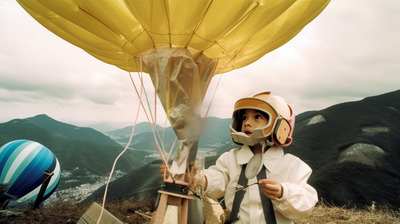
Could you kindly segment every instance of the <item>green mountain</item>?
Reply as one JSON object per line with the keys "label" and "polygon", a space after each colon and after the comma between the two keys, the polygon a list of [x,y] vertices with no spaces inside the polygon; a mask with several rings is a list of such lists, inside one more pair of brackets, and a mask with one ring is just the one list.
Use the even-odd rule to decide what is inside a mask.
{"label": "green mountain", "polygon": [[380,205],[400,207],[400,153],[400,90],[376,96],[368,97],[359,101],[337,104],[323,110],[310,112],[297,116],[295,131],[293,136],[294,142],[286,151],[298,156],[308,163],[314,171],[309,181],[317,190],[320,197],[336,205],[341,206],[351,204],[361,207],[369,206],[374,202]]}
{"label": "green mountain", "polygon": [[[122,145],[126,145],[129,141],[133,127],[134,126],[128,126],[123,128],[106,132],[104,133],[106,134],[116,141]],[[136,124],[134,131],[134,136],[136,136],[142,133],[150,133],[152,132],[152,128],[149,123],[145,122],[141,123]],[[158,125],[154,125],[154,130],[159,133],[163,131],[162,127]],[[133,138],[134,141],[137,138]]]}
{"label": "green mountain", "polygon": [[82,140],[96,142],[100,144],[114,146],[121,146],[110,138],[99,132],[91,128],[85,127],[79,127],[65,123],[60,122],[53,119],[47,116],[42,114],[43,115],[38,115],[34,117],[28,118],[25,120],[31,121],[35,123],[41,127],[53,133],[57,133],[58,136],[67,138],[73,140]]}
{"label": "green mountain", "polygon": [[[19,139],[26,139],[38,142],[51,150],[59,160],[62,172],[62,177],[58,189],[65,189],[78,186],[82,184],[90,184],[98,181],[109,173],[113,164],[114,160],[124,148],[107,136],[90,128],[74,126],[57,121],[45,115],[39,115],[34,117],[23,119],[15,119],[5,123],[0,123],[0,145],[3,145],[11,141]],[[127,173],[145,164],[142,159],[144,155],[140,152],[129,149],[119,160],[115,169]]]}
{"label": "green mountain", "polygon": [[[174,144],[176,136],[172,128],[168,127],[164,128],[160,126],[156,125],[154,134],[149,124],[144,122],[136,125],[134,134],[131,143],[131,147],[140,150],[152,151],[157,149],[156,143],[154,140],[154,135],[155,135],[161,145],[163,145],[167,152]],[[215,149],[227,144],[231,143],[229,132],[229,126],[232,119],[222,119],[214,117],[209,117],[205,119],[199,142],[199,150],[205,153],[214,151]],[[129,141],[133,126],[130,126],[105,133],[120,144],[127,144]]]}

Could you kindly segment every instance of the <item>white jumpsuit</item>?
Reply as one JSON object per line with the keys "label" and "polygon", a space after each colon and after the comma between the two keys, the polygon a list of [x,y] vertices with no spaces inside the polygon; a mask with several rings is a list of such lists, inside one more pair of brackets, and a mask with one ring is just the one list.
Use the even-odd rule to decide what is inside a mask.
{"label": "white jumpsuit", "polygon": [[[290,154],[284,154],[282,148],[272,146],[263,154],[263,162],[266,169],[268,179],[272,179],[280,182],[283,188],[283,197],[272,201],[274,208],[277,224],[293,223],[292,220],[304,218],[309,215],[317,202],[318,198],[316,190],[306,182],[312,173],[311,168],[299,158]],[[248,146],[244,145],[241,149],[236,148],[222,154],[218,159],[215,164],[204,171],[207,181],[207,188],[205,192],[206,196],[215,199],[225,196],[225,204],[227,209],[231,210],[240,173],[242,164],[246,164],[254,154]],[[247,189],[240,207],[238,216],[239,220],[235,223],[265,223],[265,220],[258,185],[253,185]],[[249,180],[248,184],[257,182],[257,177]]]}

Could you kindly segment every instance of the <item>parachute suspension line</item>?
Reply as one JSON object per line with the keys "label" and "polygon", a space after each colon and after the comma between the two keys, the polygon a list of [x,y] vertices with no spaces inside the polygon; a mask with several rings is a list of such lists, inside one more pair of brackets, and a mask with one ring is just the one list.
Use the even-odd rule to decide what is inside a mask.
{"label": "parachute suspension line", "polygon": [[[164,123],[162,137],[162,142],[165,142],[165,132],[167,124],[168,119],[166,118]],[[162,144],[163,148],[163,153],[167,154],[165,148],[164,144]],[[167,156],[167,161],[169,160],[169,156]]]}
{"label": "parachute suspension line", "polygon": [[[145,112],[148,123],[150,126],[153,132],[155,132],[156,122],[153,117],[152,110],[151,111],[150,103],[148,99],[147,93],[148,92],[144,91],[147,104],[149,112],[148,114],[146,111],[144,106],[143,104],[143,109]],[[143,76],[141,76],[141,77],[141,84],[143,87],[144,89]],[[135,88],[136,90],[136,87],[133,81],[133,79],[131,79]],[[159,133],[157,132],[156,132],[159,139],[160,139]],[[164,147],[163,144],[160,146]],[[149,114],[151,115],[149,119]],[[150,120],[151,117],[151,122]],[[155,140],[157,140],[156,138]]]}
{"label": "parachute suspension line", "polygon": [[[146,89],[145,88],[143,80],[143,74],[140,72],[143,71],[142,67],[143,63],[141,55],[139,59],[140,63],[140,71],[139,75],[140,79],[140,84],[141,86],[144,90],[145,97],[147,104],[147,106],[149,113],[147,113],[146,108],[143,104],[142,100],[143,98],[144,97],[140,97],[140,103],[142,103],[142,107],[145,113],[148,123],[150,126],[153,132],[154,132],[156,122],[153,116],[149,100]],[[132,83],[139,98],[139,94],[138,92],[134,81],[131,75],[130,73]],[[160,135],[158,133],[157,131],[157,135]],[[151,115],[149,118],[149,114]],[[155,137],[155,141],[157,140]],[[159,136],[157,137],[161,138]],[[151,117],[151,122],[150,120]],[[162,146],[163,148],[163,143]],[[138,67],[137,65],[136,67]]]}
{"label": "parachute suspension line", "polygon": [[[158,66],[157,68],[156,63],[157,65],[155,57],[153,57],[153,62],[154,80],[154,113],[153,126],[156,127],[157,117],[157,82]],[[166,154],[165,145],[164,147],[165,134],[166,120],[164,125],[162,137],[160,137],[160,135],[158,131],[156,131],[157,136],[158,138],[161,142],[161,151],[163,152],[159,152],[160,154],[163,153],[164,156]],[[150,103],[147,104],[150,105]],[[167,163],[167,161],[164,162]],[[141,62],[142,64],[142,61]],[[168,101],[168,98],[167,99]]]}
{"label": "parachute suspension line", "polygon": [[[147,92],[145,89],[145,87],[143,81],[143,74],[141,73],[142,69],[142,57],[140,57],[140,70],[139,75],[140,85],[144,90],[144,92],[148,108],[150,115],[152,115],[151,109],[150,106],[148,99]],[[140,96],[139,101],[142,105],[143,110],[144,110],[146,117],[150,126],[154,123],[154,120],[152,116],[151,118],[152,122],[151,123],[147,112],[144,105],[143,106],[142,96],[141,98]],[[134,87],[138,97],[139,97],[139,92],[138,94],[137,88],[133,79],[130,73],[130,78],[132,83]]]}
{"label": "parachute suspension line", "polygon": [[[153,125],[157,124],[156,123],[157,115],[157,89],[158,91],[157,79],[158,69],[157,69],[155,57],[153,57],[153,67],[155,83],[154,84],[154,122],[153,120],[154,124]],[[142,64],[142,61],[141,62]]]}
{"label": "parachute suspension line", "polygon": [[[165,132],[167,124],[167,120],[169,120],[169,116],[171,112],[170,103],[170,74],[171,68],[170,70],[171,63],[171,59],[169,56],[169,61],[167,71],[167,79],[166,77],[167,85],[167,89],[165,98],[166,102],[165,104],[166,108],[165,109],[166,113],[166,117],[163,128],[162,140],[164,143],[165,139]],[[166,152],[164,148],[163,149],[165,154],[167,154],[167,159],[166,164],[168,163],[171,151],[172,151],[173,147],[171,147],[168,154]],[[169,167],[167,164],[166,166],[169,172]]]}
{"label": "parachute suspension line", "polygon": [[[209,104],[208,105],[205,115],[204,114],[204,119],[202,120],[201,129],[202,130],[205,124],[206,120],[206,119],[208,116],[208,114],[214,99],[221,80],[221,76],[223,75],[220,75],[218,79],[217,84],[214,90]],[[217,66],[219,62],[219,58],[218,58],[216,63],[212,71],[212,76],[213,78],[216,73]],[[203,100],[206,93],[204,91]],[[212,81],[210,80],[208,84],[207,85]],[[223,69],[222,67],[221,69]]]}
{"label": "parachute suspension line", "polygon": [[[168,165],[168,161],[170,157],[172,151],[175,146],[176,139],[176,137],[173,145],[170,149],[168,153],[167,152],[163,143],[164,143],[165,139],[165,132],[168,118],[171,111],[171,108],[169,107],[170,91],[169,87],[170,79],[168,76],[167,81],[168,83],[167,88],[168,88],[166,96],[166,111],[167,117],[164,123],[163,132],[161,137],[159,132],[156,130],[157,108],[157,90],[158,84],[157,86],[158,69],[155,56],[153,58],[154,83],[154,118],[152,116],[152,122],[153,122],[151,126],[152,128],[153,136],[155,140],[159,154],[164,164],[166,165],[168,172],[170,172],[169,166]],[[146,93],[146,99],[150,113],[151,115],[150,103]],[[141,65],[140,65],[142,68],[142,57],[140,57],[140,61]],[[167,74],[170,75],[170,68],[169,66]],[[170,63],[168,63],[170,67]],[[143,81],[142,84],[143,86]],[[161,145],[160,143],[161,140]]]}
{"label": "parachute suspension line", "polygon": [[[204,118],[207,118],[208,114],[210,109],[215,96],[217,90],[219,86],[221,80],[221,76],[223,75],[220,75],[218,79],[217,84],[215,88],[211,99],[209,104],[205,115]],[[215,74],[217,66],[218,65],[219,59],[217,59],[217,62],[214,67],[212,71],[212,78],[216,73]],[[204,98],[205,93],[204,91],[203,100]],[[206,121],[202,122],[205,123],[205,122]],[[211,80],[210,81],[211,83]],[[208,84],[209,86],[209,83]]]}
{"label": "parachute suspension line", "polygon": [[[143,103],[142,97],[140,97],[140,104],[142,104],[143,111],[144,111],[148,122],[150,126],[153,133],[154,141],[155,139],[156,146],[160,155],[160,156],[164,163],[166,163],[165,156],[162,152],[159,142],[157,136],[156,138],[155,122],[152,116],[150,116],[151,118],[151,122],[147,112]],[[146,91],[144,91],[145,96],[149,112],[150,115],[152,115],[150,105]],[[139,98],[139,93],[135,83],[131,75],[131,81],[138,96]],[[140,72],[140,82],[143,89],[144,89],[143,76]],[[142,71],[142,57],[140,57],[140,71]]]}
{"label": "parachute suspension line", "polygon": [[[107,181],[106,183],[105,190],[103,198],[102,206],[101,211],[99,217],[97,221],[97,224],[99,224],[103,214],[105,205],[108,188],[109,184],[113,174],[116,164],[119,159],[126,151],[131,143],[131,141],[133,137],[134,131],[136,126],[140,111],[140,107],[143,105],[139,103],[135,119],[133,125],[129,140],[124,149],[115,159]],[[140,92],[139,100],[141,101],[142,94],[143,92],[143,87]],[[129,74],[132,81],[132,77],[130,73]]]}
{"label": "parachute suspension line", "polygon": [[[148,114],[145,109],[144,109],[147,119],[153,133],[153,136],[158,150],[162,160],[165,161],[165,157],[163,153],[161,151],[161,147],[160,147],[158,139],[155,133],[156,133],[155,127],[154,123],[151,122],[149,117]],[[136,86],[133,81],[133,78],[132,81],[136,91],[137,93],[137,89]],[[142,103],[144,102],[140,101],[141,104],[144,104]],[[147,103],[149,103],[148,100]]]}
{"label": "parachute suspension line", "polygon": [[[167,164],[171,153],[173,149],[175,144],[170,149],[168,155],[163,143],[165,142],[165,132],[168,118],[171,111],[170,102],[169,103],[170,97],[170,67],[171,63],[168,63],[168,70],[167,75],[168,73],[167,82],[168,82],[167,87],[168,88],[166,94],[166,111],[167,117],[164,123],[162,138],[157,130],[156,133],[158,138],[161,142],[161,151],[163,152],[159,152],[160,154],[167,155],[167,157],[164,163]],[[154,84],[155,88],[154,97],[154,111],[155,109],[154,115],[155,119],[153,121],[153,125],[156,126],[157,112],[157,80],[158,68],[156,65],[156,60],[154,56],[153,61],[154,59],[153,63],[154,79],[155,79]],[[167,165],[168,169],[169,171],[169,165],[168,167]],[[174,105],[172,105],[173,109]],[[169,60],[171,60],[170,57]]]}
{"label": "parachute suspension line", "polygon": [[[142,69],[142,64],[143,64],[141,55],[139,59],[140,61],[140,72],[138,72],[139,74],[140,82],[141,86],[144,90],[145,98],[147,103],[147,107],[149,111],[149,114],[152,115],[152,112],[148,98],[147,92],[144,85],[143,80],[143,74],[141,73]],[[154,119],[151,115],[151,122],[150,120],[146,110],[144,109],[146,108],[143,104],[142,106],[143,110],[145,111],[146,117],[150,126],[155,123]],[[136,86],[130,73],[132,83],[135,88],[135,90],[138,96],[139,96]],[[141,101],[140,101],[141,103],[143,102]]]}
{"label": "parachute suspension line", "polygon": [[[174,148],[177,141],[177,137],[175,137],[172,147],[171,147],[169,152],[167,156],[167,161],[169,161],[170,156],[173,149]],[[168,166],[168,170],[169,172],[169,168]]]}
{"label": "parachute suspension line", "polygon": [[[155,88],[154,97],[154,114],[153,114],[150,106],[150,102],[147,93],[147,91],[145,91],[145,96],[149,112],[149,113],[151,116],[151,122],[147,115],[147,119],[149,124],[150,125],[154,135],[157,134],[156,138],[155,136],[154,138],[156,142],[156,145],[160,145],[158,141],[159,140],[161,139],[158,132],[155,127],[156,127],[157,111],[157,68],[155,58],[153,58],[154,62],[153,60],[154,77],[155,79],[154,84]],[[140,71],[142,71],[142,67],[143,63],[142,57],[140,55]],[[159,147],[158,150],[160,154],[161,154],[160,150],[165,152],[164,145],[165,144],[161,144],[162,150]],[[143,79],[141,79],[141,85],[144,86]]]}
{"label": "parachute suspension line", "polygon": [[[151,122],[148,114],[143,104],[143,102],[141,98],[140,99],[140,104],[142,104],[143,111],[144,111],[149,124],[151,128],[156,145],[158,151],[161,158],[163,162],[166,166],[168,170],[169,173],[170,171],[170,170],[168,166],[168,159],[166,159],[162,149],[161,149],[158,138],[157,139],[156,132],[158,135],[158,133],[155,129],[155,125]],[[131,76],[131,81],[137,94],[139,95],[137,88],[132,77]],[[143,76],[141,76],[141,84],[143,87]],[[147,99],[147,103],[149,104],[149,102]],[[145,90],[144,92],[146,92]]]}
{"label": "parachute suspension line", "polygon": [[167,76],[167,83],[166,100],[166,114],[168,119],[171,112],[170,107],[170,85],[171,81],[170,83],[171,77],[170,79],[171,68],[170,70],[171,62],[171,57],[169,57]]}
{"label": "parachute suspension line", "polygon": [[[163,149],[166,154],[167,154],[166,163],[168,163],[168,162],[170,158],[171,153],[173,150],[175,146],[177,139],[177,137],[175,137],[173,144],[170,149],[168,153],[168,154],[166,152],[164,146]],[[168,108],[166,112],[167,114],[164,124],[163,129],[162,141],[164,142],[165,140],[165,132],[169,115],[169,111]],[[167,87],[168,89],[166,94],[167,106],[167,108],[169,104],[170,92],[170,87],[169,85],[170,81],[169,76],[167,79],[168,83]],[[166,167],[167,167],[168,172],[170,172],[168,164]],[[167,72],[168,76],[171,73]]]}
{"label": "parachute suspension line", "polygon": [[[144,111],[148,122],[151,128],[158,152],[164,164],[167,165],[167,161],[168,161],[165,157],[164,150],[164,146],[162,143],[162,147],[161,149],[159,141],[160,137],[159,135],[157,139],[156,132],[158,136],[159,134],[155,129],[155,122],[152,116],[149,117],[149,113],[151,115],[152,115],[151,109],[146,90],[144,90],[144,92],[149,112],[146,111],[146,107],[143,105],[143,101],[141,96],[140,99],[140,104],[142,104],[143,111]],[[133,76],[130,76],[132,84],[133,84],[135,91],[139,97],[139,93],[135,83],[132,77]],[[143,81],[143,76],[140,72],[140,83],[142,88],[145,89]],[[140,71],[142,71],[142,57],[140,57]],[[169,172],[169,167],[167,168]],[[151,122],[150,120],[151,117]]]}

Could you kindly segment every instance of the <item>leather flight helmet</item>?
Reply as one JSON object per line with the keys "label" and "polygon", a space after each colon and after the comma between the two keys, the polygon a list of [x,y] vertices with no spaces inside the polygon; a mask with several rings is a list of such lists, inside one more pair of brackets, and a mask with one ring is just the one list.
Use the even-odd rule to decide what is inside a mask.
{"label": "leather flight helmet", "polygon": [[[292,141],[292,137],[295,121],[295,117],[291,108],[282,97],[273,95],[272,96],[270,91],[257,94],[253,96],[240,99],[235,103],[232,118],[232,122],[230,126],[230,134],[234,142],[238,144],[243,144],[252,146],[266,139],[273,142],[276,145],[280,147],[285,147],[290,145]],[[253,134],[248,137],[245,133],[241,132],[242,124],[242,116],[245,109],[256,109],[266,114],[268,118],[268,123],[264,127],[253,130]]]}

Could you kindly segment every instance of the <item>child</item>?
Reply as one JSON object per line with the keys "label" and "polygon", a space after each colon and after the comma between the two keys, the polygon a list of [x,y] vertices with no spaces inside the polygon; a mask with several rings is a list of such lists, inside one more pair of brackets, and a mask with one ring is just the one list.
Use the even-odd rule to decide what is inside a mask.
{"label": "child", "polygon": [[282,147],[288,146],[292,141],[292,135],[294,124],[294,114],[283,98],[271,95],[269,91],[256,95],[238,100],[234,107],[232,122],[230,128],[231,135],[234,142],[242,146],[223,153],[217,160],[215,164],[196,176],[192,185],[204,185],[204,195],[215,200],[224,196],[227,210],[231,211],[230,222],[235,223],[293,223],[292,220],[303,218],[310,214],[318,200],[316,189],[306,183],[312,172],[310,167],[298,158],[290,154],[284,154]]}

